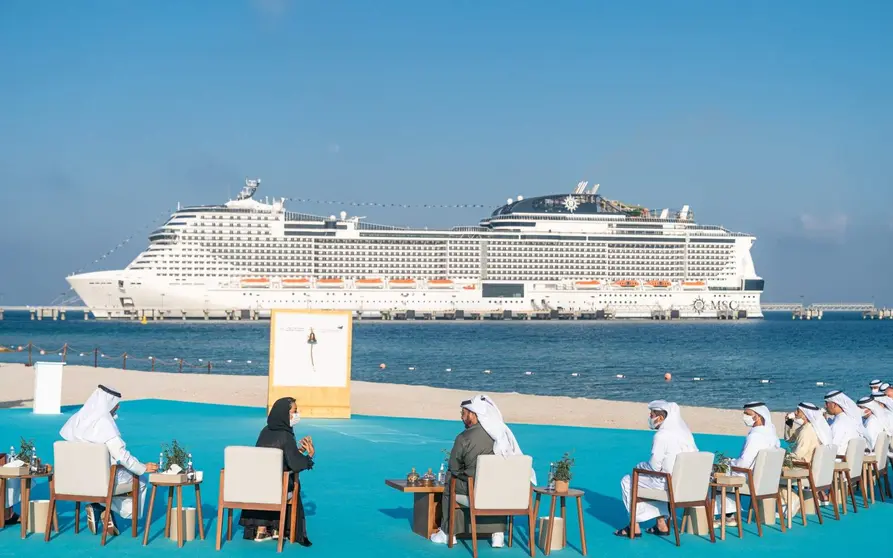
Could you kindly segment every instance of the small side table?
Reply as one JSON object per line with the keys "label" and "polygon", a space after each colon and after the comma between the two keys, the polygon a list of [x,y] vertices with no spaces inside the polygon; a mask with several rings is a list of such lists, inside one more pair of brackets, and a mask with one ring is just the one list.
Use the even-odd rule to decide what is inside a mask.
{"label": "small side table", "polygon": [[786,483],[787,494],[786,498],[787,510],[786,514],[787,518],[787,526],[789,530],[792,526],[792,502],[793,498],[792,487],[793,483],[797,484],[800,506],[801,518],[804,526],[807,526],[806,507],[804,496],[804,488],[803,483],[805,479],[808,482],[809,473],[807,469],[801,468],[784,468],[782,472],[781,480]]}
{"label": "small side table", "polygon": [[717,475],[711,483],[714,501],[719,493],[721,505],[720,522],[720,540],[725,540],[726,530],[726,500],[727,492],[730,488],[735,495],[736,511],[736,518],[739,538],[743,538],[743,531],[741,509],[741,497],[740,490],[745,481],[745,477],[741,476],[721,475]]}
{"label": "small side table", "polygon": [[[21,525],[21,538],[25,539],[28,533],[28,525],[30,510],[30,501],[31,485],[33,480],[45,478],[52,484],[53,482],[53,473],[51,469],[43,473],[33,474],[27,473],[19,475],[5,476],[0,476],[0,529],[5,528],[5,511],[7,507],[6,498],[8,481],[13,480],[19,480],[21,484],[21,511],[19,520]],[[58,516],[54,513],[53,520],[53,527],[58,534]]]}
{"label": "small side table", "polygon": [[[536,495],[534,511],[535,519],[538,519],[538,514],[541,496],[545,495],[551,497],[550,511],[549,516],[549,527],[545,546],[543,551],[545,555],[549,555],[551,550],[553,531],[555,520],[556,497],[560,499],[561,517],[563,521],[563,527],[565,530],[565,541],[567,528],[566,517],[566,497],[575,498],[576,500],[580,530],[582,555],[586,557],[587,551],[582,504],[583,491],[578,489],[568,489],[567,492],[556,492],[543,487],[534,487],[534,491]],[[531,546],[536,544],[535,532],[531,537]]]}
{"label": "small side table", "polygon": [[[177,529],[178,549],[183,546],[186,521],[182,502],[182,487],[195,486],[196,518],[198,526],[200,540],[204,540],[204,530],[200,489],[201,481],[183,481],[179,475],[150,474],[148,480],[152,487],[148,508],[145,520],[143,545],[148,545],[149,532],[157,489],[159,486],[168,488],[168,494],[165,509],[165,537],[169,537],[170,533],[174,494],[176,489],[177,503],[175,511],[177,515]],[[164,477],[172,477],[168,479]]]}
{"label": "small side table", "polygon": [[385,479],[385,485],[404,493],[411,493],[413,497],[413,532],[428,539],[436,530],[435,524],[440,514],[440,499],[445,489],[444,484],[435,484],[431,486],[408,485],[405,479]]}

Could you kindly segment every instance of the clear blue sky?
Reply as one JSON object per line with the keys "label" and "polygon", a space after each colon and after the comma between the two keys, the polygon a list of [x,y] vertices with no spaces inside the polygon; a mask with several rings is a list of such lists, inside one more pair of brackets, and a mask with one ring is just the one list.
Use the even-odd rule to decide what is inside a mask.
{"label": "clear blue sky", "polygon": [[[218,203],[237,191],[246,175],[263,178],[262,192],[270,196],[406,203],[498,203],[507,197],[569,191],[580,179],[599,183],[605,196],[653,207],[692,205],[698,220],[758,235],[754,255],[758,272],[767,279],[767,300],[872,300],[893,303],[893,31],[893,3],[882,1],[631,1],[411,0],[42,2],[7,0],[0,7],[0,166],[3,183],[1,290],[4,304],[47,302],[68,288],[63,276],[85,266],[135,232],[136,239],[102,262],[105,267],[122,267],[147,245],[145,226],[158,226],[175,203]],[[379,223],[439,226],[476,223],[484,209],[365,209],[360,213]],[[342,208],[291,204],[294,209],[328,214]]]}

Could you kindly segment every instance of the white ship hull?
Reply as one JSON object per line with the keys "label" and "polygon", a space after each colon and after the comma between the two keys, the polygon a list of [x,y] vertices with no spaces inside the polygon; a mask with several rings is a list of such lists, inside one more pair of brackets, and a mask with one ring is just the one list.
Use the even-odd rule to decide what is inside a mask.
{"label": "white ship hull", "polygon": [[509,200],[475,225],[442,229],[412,229],[361,222],[360,217],[325,217],[285,211],[284,199],[265,204],[252,198],[260,182],[248,181],[238,199],[219,205],[179,208],[163,226],[149,234],[149,246],[123,270],[79,274],[67,278],[72,287],[97,317],[266,318],[274,308],[350,310],[364,316],[400,313],[459,313],[566,316],[570,313],[603,314],[618,318],[651,318],[663,312],[677,318],[761,318],[760,299],[765,283],[756,273],[750,251],[755,237],[695,222],[687,205],[672,217],[667,209],[659,212],[606,199],[581,183],[573,193]]}
{"label": "white ship hull", "polygon": [[[705,290],[685,290],[680,286],[664,289],[604,287],[596,290],[554,285],[524,284],[524,298],[484,298],[479,287],[470,290],[457,286],[453,288],[388,288],[374,289],[350,287],[338,288],[224,288],[202,284],[184,285],[165,284],[152,277],[128,277],[125,272],[99,272],[69,277],[69,282],[97,318],[127,318],[163,315],[168,318],[225,318],[247,312],[265,319],[273,309],[304,309],[349,310],[368,317],[411,310],[418,314],[463,311],[467,313],[488,313],[510,311],[514,313],[534,313],[555,310],[577,312],[607,311],[617,318],[651,318],[655,311],[679,311],[679,318],[700,318],[715,319],[729,312],[746,312],[741,317],[762,318],[759,292],[716,293]],[[124,282],[125,288],[117,288],[119,280]]]}

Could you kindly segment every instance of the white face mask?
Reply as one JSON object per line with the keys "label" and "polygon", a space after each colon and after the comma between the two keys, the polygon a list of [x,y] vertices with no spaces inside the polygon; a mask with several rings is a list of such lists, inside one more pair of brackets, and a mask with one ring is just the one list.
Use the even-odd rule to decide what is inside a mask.
{"label": "white face mask", "polygon": [[294,412],[296,413],[292,415],[291,414],[289,423],[290,427],[294,427],[296,425],[300,422],[300,416],[298,412]]}
{"label": "white face mask", "polygon": [[793,422],[797,425],[799,426],[803,426],[805,423],[805,421],[803,419],[799,418],[795,418]]}
{"label": "white face mask", "polygon": [[743,414],[743,421],[745,425],[749,427],[753,427],[755,424],[755,420],[753,416],[745,414],[744,416]]}
{"label": "white face mask", "polygon": [[657,420],[653,417],[649,417],[648,422],[649,428],[652,430],[656,430],[659,428],[663,421],[661,420]]}

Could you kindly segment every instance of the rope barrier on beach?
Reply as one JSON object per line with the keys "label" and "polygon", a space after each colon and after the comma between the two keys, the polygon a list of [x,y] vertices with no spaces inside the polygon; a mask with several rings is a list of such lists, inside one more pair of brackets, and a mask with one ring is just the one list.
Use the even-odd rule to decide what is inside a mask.
{"label": "rope barrier on beach", "polygon": [[128,362],[143,362],[148,363],[151,371],[156,371],[156,366],[175,367],[179,372],[183,372],[184,368],[188,370],[200,370],[211,373],[214,368],[236,367],[253,364],[253,360],[227,359],[213,363],[210,359],[198,358],[191,361],[181,357],[159,358],[154,356],[142,357],[132,355],[126,352],[119,354],[105,354],[98,346],[88,350],[79,350],[66,343],[60,348],[51,351],[32,342],[26,344],[18,345],[10,345],[11,352],[20,353],[28,352],[27,366],[33,366],[35,352],[41,356],[56,354],[66,363],[71,359],[76,358],[84,359],[93,356],[93,367],[99,367],[99,362],[114,361],[121,361],[121,369],[127,369]]}

